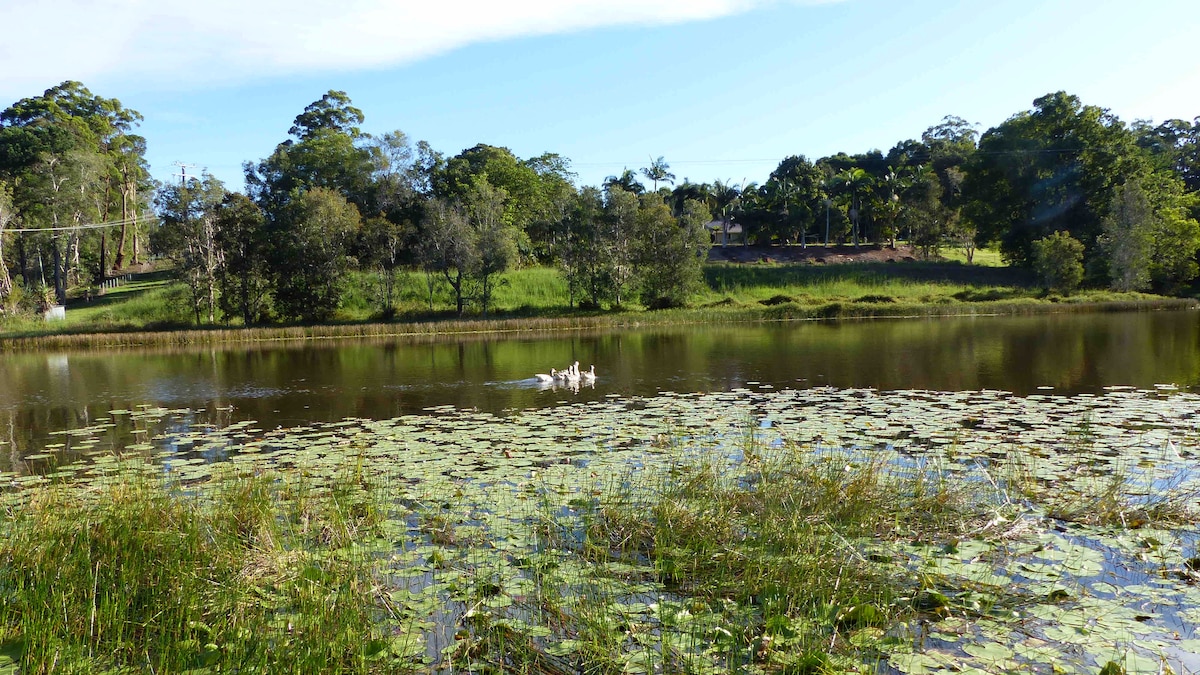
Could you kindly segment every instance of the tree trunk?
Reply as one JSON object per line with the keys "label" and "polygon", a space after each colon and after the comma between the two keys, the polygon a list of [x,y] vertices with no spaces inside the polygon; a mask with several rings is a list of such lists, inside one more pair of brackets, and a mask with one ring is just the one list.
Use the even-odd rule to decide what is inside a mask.
{"label": "tree trunk", "polygon": [[250,305],[250,290],[249,288],[250,282],[247,274],[242,274],[240,282],[240,298],[244,325],[248,326],[252,325],[253,321],[252,313]]}
{"label": "tree trunk", "polygon": [[78,230],[72,230],[68,240],[69,257],[66,264],[66,276],[69,286],[73,277],[75,286],[81,284],[80,273],[80,238]]}
{"label": "tree trunk", "polygon": [[434,273],[427,271],[427,281],[428,297],[429,309],[431,313],[434,311]]}
{"label": "tree trunk", "polygon": [[52,238],[53,270],[53,277],[56,300],[58,304],[65,304],[66,300],[66,290],[65,267],[66,263],[61,248],[59,237],[56,236]]}
{"label": "tree trunk", "polygon": [[216,288],[216,272],[219,262],[215,246],[215,224],[213,216],[205,216],[204,220],[205,244],[205,253],[208,315],[209,324],[215,324]]}
{"label": "tree trunk", "polygon": [[107,274],[106,262],[107,256],[107,232],[103,231],[101,234],[99,261],[99,265],[97,279],[97,284],[102,285],[106,278]]}
{"label": "tree trunk", "polygon": [[124,252],[127,234],[128,222],[128,190],[122,189],[121,199],[122,205],[122,219],[120,229],[120,233],[117,245],[117,251],[114,262],[113,269],[118,270],[123,269],[125,257]]}
{"label": "tree trunk", "polygon": [[18,234],[17,243],[18,264],[24,285],[27,289],[33,285],[31,280],[27,247],[27,243],[24,236]]}
{"label": "tree trunk", "polygon": [[462,317],[465,307],[465,303],[462,290],[463,286],[463,274],[461,270],[457,271],[453,278],[448,270],[444,270],[444,275],[454,292],[456,297],[456,307],[458,316]]}
{"label": "tree trunk", "polygon": [[140,242],[138,228],[138,219],[136,214],[134,215],[132,226],[132,264],[136,265],[140,264]]}
{"label": "tree trunk", "polygon": [[[4,256],[3,242],[4,234],[0,230],[0,305],[8,297],[12,290],[12,282]],[[0,307],[1,312],[3,307]]]}

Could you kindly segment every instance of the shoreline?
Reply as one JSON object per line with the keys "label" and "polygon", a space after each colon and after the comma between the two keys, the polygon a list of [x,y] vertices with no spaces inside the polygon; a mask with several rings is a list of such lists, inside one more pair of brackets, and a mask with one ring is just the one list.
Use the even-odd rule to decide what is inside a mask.
{"label": "shoreline", "polygon": [[773,306],[723,305],[670,310],[590,314],[571,316],[532,316],[441,320],[427,320],[288,326],[169,329],[117,328],[108,331],[27,333],[0,337],[0,353],[176,346],[231,345],[291,341],[378,338],[434,338],[475,335],[506,335],[715,323],[723,324],[815,321],[1012,316],[1026,316],[1068,313],[1103,313],[1127,311],[1171,311],[1200,309],[1200,299],[1162,297],[1149,299],[1093,301],[1073,301],[1069,298],[949,303],[842,302],[834,301],[818,304],[785,303]]}

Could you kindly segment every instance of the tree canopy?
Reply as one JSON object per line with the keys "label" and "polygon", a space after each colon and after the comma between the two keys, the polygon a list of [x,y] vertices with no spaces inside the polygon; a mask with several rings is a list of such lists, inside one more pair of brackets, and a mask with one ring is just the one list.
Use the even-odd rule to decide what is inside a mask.
{"label": "tree canopy", "polygon": [[[330,320],[338,314],[347,272],[357,269],[377,277],[379,315],[392,315],[397,271],[407,266],[428,271],[430,304],[437,288],[448,289],[458,312],[489,312],[507,271],[526,264],[559,267],[568,283],[572,303],[599,309],[639,300],[648,307],[684,305],[697,287],[711,232],[742,231],[741,244],[789,246],[910,244],[920,257],[935,258],[947,247],[962,248],[970,262],[977,246],[996,246],[1011,264],[1058,273],[1053,286],[1072,287],[1077,253],[1084,283],[1128,290],[1178,291],[1200,272],[1200,119],[1124,122],[1110,111],[1062,91],[1049,93],[989,130],[949,114],[915,138],[899,140],[892,148],[819,157],[788,153],[762,183],[678,180],[663,156],[651,157],[648,166],[611,175],[598,186],[580,186],[568,158],[550,151],[524,158],[507,148],[482,142],[448,155],[395,129],[376,135],[366,132],[367,116],[344,91],[330,90],[298,113],[268,157],[244,163],[245,194],[231,192],[205,175],[153,182],[144,159],[148,140],[134,133],[143,116],[70,80],[0,111],[0,309],[15,296],[65,298],[144,258],[147,235],[191,291],[190,313],[198,323]],[[158,218],[145,217],[153,202]]]}

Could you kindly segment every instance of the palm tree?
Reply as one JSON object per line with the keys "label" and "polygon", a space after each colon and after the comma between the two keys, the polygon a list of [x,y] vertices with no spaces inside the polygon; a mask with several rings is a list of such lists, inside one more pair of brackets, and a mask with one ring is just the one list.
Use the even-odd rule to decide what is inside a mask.
{"label": "palm tree", "polygon": [[843,184],[847,190],[850,198],[848,205],[847,215],[851,222],[852,226],[853,245],[857,248],[859,244],[860,220],[862,205],[861,197],[871,186],[873,182],[872,176],[862,168],[852,167],[838,174],[837,180]]}
{"label": "palm tree", "polygon": [[641,172],[645,177],[653,182],[653,190],[657,192],[657,183],[661,181],[665,183],[674,184],[675,175],[669,171],[669,164],[665,162],[664,157],[660,156],[656,159],[652,159],[650,167],[641,168]]}
{"label": "palm tree", "polygon": [[603,189],[608,190],[614,187],[639,195],[644,193],[644,186],[637,180],[635,172],[625,168],[619,176],[608,176],[603,183]]}
{"label": "palm tree", "polygon": [[878,211],[884,223],[884,227],[881,233],[884,237],[888,238],[890,247],[894,249],[896,245],[897,230],[896,224],[902,210],[901,193],[909,184],[908,177],[900,174],[890,166],[887,171],[876,184],[878,201]]}

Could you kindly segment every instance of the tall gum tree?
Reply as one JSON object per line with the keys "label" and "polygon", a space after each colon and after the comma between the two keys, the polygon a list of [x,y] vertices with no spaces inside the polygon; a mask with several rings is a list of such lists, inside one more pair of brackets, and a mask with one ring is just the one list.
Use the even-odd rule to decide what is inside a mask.
{"label": "tall gum tree", "polygon": [[[119,211],[125,216],[141,210],[146,201],[145,174],[130,171],[132,181],[141,181],[142,191],[113,190],[117,163],[144,168],[145,141],[130,132],[143,119],[140,114],[123,106],[119,100],[96,96],[79,82],[67,81],[45,91],[42,95],[22,99],[0,113],[0,178],[11,184],[15,209],[28,228],[70,227],[94,222]],[[61,230],[55,234],[31,233],[23,236],[17,248],[38,252],[39,272],[44,277],[45,257],[52,257],[55,292],[60,301],[65,300],[68,281],[76,283],[103,275],[106,260],[96,250],[103,251],[107,230]],[[95,270],[81,270],[81,260],[85,257],[96,261]],[[23,263],[22,275],[29,280],[30,270]]]}
{"label": "tall gum tree", "polygon": [[278,145],[271,156],[256,163],[247,162],[243,166],[249,195],[271,219],[286,207],[290,197],[318,187],[336,191],[363,212],[369,203],[373,175],[377,168],[369,137],[362,133],[359,125],[365,120],[362,111],[352,106],[346,92],[330,91],[319,100],[309,105],[294,120],[289,132],[292,137]]}

